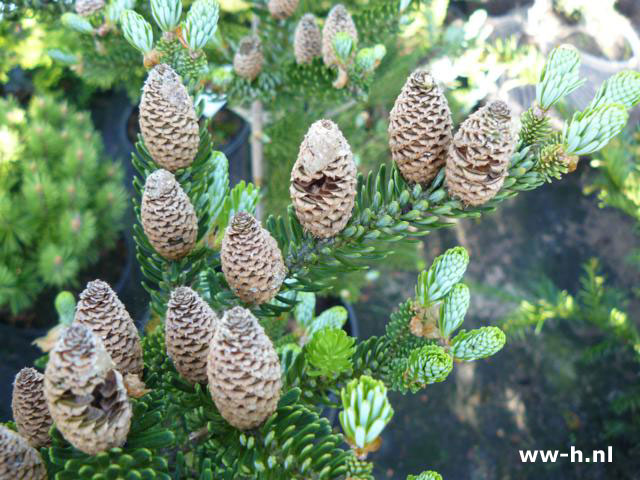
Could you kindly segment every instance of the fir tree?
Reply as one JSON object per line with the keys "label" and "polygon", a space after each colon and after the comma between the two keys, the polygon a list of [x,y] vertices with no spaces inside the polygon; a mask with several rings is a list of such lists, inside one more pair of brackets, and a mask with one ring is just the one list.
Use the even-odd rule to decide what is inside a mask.
{"label": "fir tree", "polygon": [[[135,232],[138,257],[154,315],[162,322],[184,287],[189,287],[218,314],[212,329],[206,368],[208,385],[180,376],[167,352],[162,325],[142,338],[144,388],[136,377],[121,374],[101,340],[77,321],[61,334],[44,373],[45,397],[57,424],[51,431],[52,447],[40,451],[50,478],[149,478],[372,479],[372,466],[365,457],[381,445],[380,433],[394,417],[387,390],[404,392],[435,388],[456,368],[453,361],[475,361],[497,353],[505,344],[505,334],[495,325],[460,331],[471,296],[462,281],[470,257],[460,246],[444,252],[418,278],[415,298],[402,302],[390,318],[383,335],[362,340],[352,339],[336,328],[319,328],[302,348],[283,341],[282,314],[300,307],[298,295],[325,289],[334,276],[367,268],[390,253],[390,245],[414,240],[463,217],[480,217],[505,199],[540,186],[543,181],[534,143],[516,142],[508,128],[490,129],[491,122],[504,123],[509,108],[497,101],[465,125],[465,132],[478,128],[484,140],[479,158],[490,163],[495,150],[499,186],[486,171],[451,192],[445,180],[449,164],[427,183],[413,183],[394,165],[355,178],[348,141],[338,130],[333,137],[309,134],[304,140],[291,183],[294,203],[284,216],[267,218],[264,227],[254,217],[251,187],[245,185],[229,190],[227,158],[213,149],[205,121],[200,127],[198,150],[187,165],[168,172],[157,163],[148,138],[140,135],[132,161],[136,170],[134,202],[138,221]],[[555,141],[571,154],[596,151],[618,133],[626,118],[626,106],[616,92],[572,118],[563,131],[544,135],[524,116],[523,123],[541,142]],[[123,27],[128,39],[153,63],[153,36],[145,19],[130,11]],[[348,28],[332,38],[334,74],[349,76],[356,38]],[[170,62],[154,66],[146,82],[165,81],[173,88],[157,88],[156,109],[175,101],[175,77],[152,73],[181,67]],[[571,75],[563,76],[555,83],[558,66],[550,61],[541,80],[542,90],[556,101],[570,89]],[[201,18],[186,19],[185,27],[190,51],[197,50],[208,33]],[[472,174],[463,145],[451,143],[447,161]],[[168,0],[166,15],[156,12],[153,17],[160,27],[176,26],[179,10]],[[342,433],[334,432],[328,420],[320,415],[324,407],[339,407]],[[213,18],[215,7],[199,0],[190,7],[194,15]],[[494,189],[474,202],[465,202],[462,189]],[[183,80],[194,90],[199,86],[191,81],[199,71],[194,64],[185,67]],[[108,442],[98,454],[87,440],[97,437],[101,429],[108,433],[100,442]],[[185,127],[184,117],[164,118],[171,132]],[[323,229],[317,233],[303,216],[310,212]],[[359,28],[357,40],[366,43],[372,33]],[[425,471],[416,478],[440,478],[434,471]],[[201,361],[202,345],[195,343],[194,354]],[[236,86],[249,85],[244,78]]]}

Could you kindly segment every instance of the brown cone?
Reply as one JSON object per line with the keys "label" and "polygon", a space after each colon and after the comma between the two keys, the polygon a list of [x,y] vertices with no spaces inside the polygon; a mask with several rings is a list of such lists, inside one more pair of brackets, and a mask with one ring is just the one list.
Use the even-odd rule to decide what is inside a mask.
{"label": "brown cone", "polygon": [[75,9],[78,14],[85,17],[89,16],[104,7],[105,3],[104,0],[76,0],[75,5]]}
{"label": "brown cone", "polygon": [[274,18],[279,19],[284,19],[290,17],[294,13],[298,6],[300,0],[268,0],[268,8],[270,13]]}
{"label": "brown cone", "polygon": [[42,458],[37,450],[28,444],[26,440],[17,433],[0,424],[0,479],[5,480],[47,480],[47,474],[45,466]]}
{"label": "brown cone", "polygon": [[233,64],[236,74],[251,81],[260,74],[264,60],[260,38],[255,35],[243,37],[238,45],[238,49],[234,56]]}
{"label": "brown cone", "polygon": [[300,147],[299,153],[291,174],[290,193],[297,217],[303,227],[317,238],[328,238],[334,236],[344,228],[350,219],[356,193],[356,168],[350,146],[336,124],[329,120],[320,120],[311,125]]}
{"label": "brown cone", "polygon": [[307,12],[300,20],[295,30],[294,45],[294,53],[298,64],[308,64],[312,62],[315,57],[321,56],[322,52],[322,36],[317,24],[315,15]]}
{"label": "brown cone", "polygon": [[459,199],[466,205],[477,206],[485,203],[496,195],[502,186],[507,175],[510,159],[515,149],[517,136],[513,134],[511,127],[511,112],[507,104],[501,101],[493,101],[468,117],[460,126],[450,147],[446,167],[446,180],[450,195]]}
{"label": "brown cone", "polygon": [[108,284],[100,280],[96,280],[88,283],[85,289],[80,295],[80,299],[77,305],[74,321],[91,328],[93,332],[101,338],[107,351],[115,363],[118,370],[124,375],[128,373],[141,374],[144,366],[140,340],[137,329],[125,307]]}
{"label": "brown cone", "polygon": [[271,341],[250,311],[241,307],[236,307],[225,312],[216,331],[209,349],[207,369],[210,393],[220,413],[231,425],[241,430],[245,430],[258,427],[276,410],[280,395],[281,384],[279,359]]}
{"label": "brown cone", "polygon": [[446,98],[429,73],[420,69],[413,72],[408,78],[390,113],[389,124],[389,144],[392,156],[406,181],[414,183],[423,183],[431,181],[445,164],[449,147],[452,140],[452,124],[451,115]]}
{"label": "brown cone", "polygon": [[163,257],[170,260],[177,260],[189,254],[196,244],[198,225],[194,208],[188,197],[172,174],[165,170],[157,170],[147,177],[141,204],[141,218],[143,229],[154,249]]}
{"label": "brown cone", "polygon": [[23,368],[15,377],[12,396],[12,412],[19,433],[32,447],[37,448],[49,445],[51,441],[49,431],[53,422],[44,395],[44,376],[33,368]]}
{"label": "brown cone", "polygon": [[182,377],[193,383],[207,383],[207,356],[210,343],[218,320],[214,312],[209,306],[195,291],[188,287],[178,287],[172,291],[170,299],[168,303],[165,324],[165,341],[168,355],[172,360],[176,369]]}
{"label": "brown cone", "polygon": [[198,121],[192,100],[177,73],[169,65],[161,64],[154,67],[149,73],[143,88],[140,109],[139,121],[141,131],[146,147],[156,163],[161,167],[172,172],[191,165],[198,151],[200,139]]}
{"label": "brown cone", "polygon": [[343,4],[336,4],[330,11],[326,19],[322,32],[322,52],[323,60],[326,66],[330,67],[338,64],[339,62],[334,50],[333,41],[336,35],[341,32],[348,34],[354,41],[354,45],[353,52],[354,56],[357,49],[355,47],[358,41],[358,32],[351,16]]}
{"label": "brown cone", "polygon": [[286,270],[281,252],[274,238],[260,224],[253,216],[244,212],[239,212],[234,216],[226,230],[222,241],[221,252],[221,259],[222,269],[226,279],[234,294],[246,303],[260,304],[265,303],[274,298],[286,276]]}
{"label": "brown cone", "polygon": [[65,331],[52,351],[45,371],[44,390],[49,410],[58,430],[76,448],[88,454],[93,455],[108,449],[121,446],[125,443],[131,422],[132,410],[127,395],[122,376],[117,370],[99,337],[93,334],[91,329],[81,324],[74,323]]}

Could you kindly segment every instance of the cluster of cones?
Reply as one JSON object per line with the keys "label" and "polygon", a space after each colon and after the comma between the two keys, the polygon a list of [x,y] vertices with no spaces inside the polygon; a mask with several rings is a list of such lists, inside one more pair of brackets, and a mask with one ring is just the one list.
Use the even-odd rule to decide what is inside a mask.
{"label": "cluster of cones", "polygon": [[389,132],[389,144],[393,159],[406,180],[412,183],[426,183],[431,181],[442,167],[446,167],[446,180],[449,194],[467,205],[475,206],[484,204],[496,195],[502,186],[508,173],[509,163],[515,149],[517,136],[512,127],[511,111],[503,101],[492,101],[468,117],[453,136],[451,114],[446,98],[429,73],[420,69],[412,73],[407,80],[390,113]]}
{"label": "cluster of cones", "polygon": [[[337,67],[339,74],[335,87],[342,88],[348,80],[347,70],[349,65],[353,61],[358,40],[358,33],[355,23],[346,8],[341,4],[336,4],[330,11],[325,21],[321,32],[316,16],[311,13],[304,14],[300,19],[296,27],[294,37],[294,54],[298,64],[309,64],[317,57],[322,57],[326,67]],[[251,81],[259,75],[265,62],[259,35],[249,35],[240,40],[233,62],[235,72],[240,76]],[[293,15],[299,4],[299,0],[269,0],[268,5],[269,11],[273,17],[279,20],[288,18]],[[345,61],[337,56],[334,46],[334,40],[340,32],[350,37],[353,46],[350,58]]]}
{"label": "cluster of cones", "polygon": [[[0,426],[0,474],[7,473],[1,478],[47,478],[43,461],[36,449],[50,444],[49,431],[53,423],[68,442],[83,452],[93,454],[125,443],[131,425],[132,409],[129,399],[128,385],[138,386],[143,369],[142,349],[137,330],[129,314],[110,286],[104,282],[97,280],[89,283],[80,296],[73,322],[62,334],[49,354],[49,358],[44,375],[32,368],[23,368],[15,378],[12,397],[12,407],[17,433]],[[17,457],[22,457],[23,461],[13,461]]]}
{"label": "cluster of cones", "polygon": [[[47,478],[43,462],[36,448],[50,444],[49,430],[53,422],[65,438],[81,451],[93,454],[125,443],[133,416],[129,396],[144,393],[140,379],[144,366],[139,335],[128,312],[108,284],[96,279],[81,293],[73,324],[64,331],[50,354],[44,375],[27,367],[15,377],[12,405],[18,433],[0,426],[0,478]],[[515,144],[509,108],[502,101],[491,102],[466,119],[453,137],[451,116],[444,95],[427,72],[418,69],[408,79],[390,115],[389,136],[393,158],[405,179],[414,183],[430,182],[444,165],[449,193],[468,205],[481,205],[497,194],[504,181]],[[224,418],[235,427],[243,430],[257,427],[275,411],[281,393],[280,364],[272,343],[251,311],[239,306],[226,311],[219,317],[195,291],[185,286],[173,290],[166,310],[165,337],[167,352],[180,375],[192,383],[208,383],[213,400]],[[191,98],[175,72],[166,65],[158,65],[151,71],[144,88],[140,108],[142,134],[149,152],[160,168],[147,176],[140,211],[144,233],[159,255],[171,261],[186,257],[195,247],[198,235],[198,220],[193,205],[173,173],[192,164],[199,147],[199,127]],[[338,234],[349,222],[356,195],[356,168],[349,144],[335,123],[322,119],[312,124],[301,145],[291,176],[290,192],[295,212],[303,228],[316,238],[329,238]],[[276,240],[247,212],[236,213],[223,235],[221,254],[222,270],[229,286],[240,300],[255,305],[271,301],[281,288],[287,270]]]}

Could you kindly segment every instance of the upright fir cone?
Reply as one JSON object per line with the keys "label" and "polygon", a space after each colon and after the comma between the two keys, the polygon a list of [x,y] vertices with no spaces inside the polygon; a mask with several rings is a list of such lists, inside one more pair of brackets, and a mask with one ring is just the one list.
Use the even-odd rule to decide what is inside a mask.
{"label": "upright fir cone", "polygon": [[250,311],[241,307],[236,307],[225,312],[217,328],[209,349],[207,370],[211,395],[222,416],[233,426],[241,430],[245,430],[258,427],[275,411],[280,397],[281,381],[280,365],[278,356],[268,336]]}
{"label": "upright fir cone", "polygon": [[49,430],[53,422],[44,395],[44,376],[33,368],[24,368],[15,376],[12,395],[12,412],[19,433],[32,447],[37,448],[49,445],[51,441]]}
{"label": "upright fir cone", "polygon": [[58,429],[66,440],[78,449],[88,454],[93,455],[108,449],[121,446],[125,443],[130,427],[132,410],[122,378],[100,339],[90,328],[74,322],[62,335],[54,348],[50,353],[45,373],[44,390],[50,413]]}
{"label": "upright fir cone", "polygon": [[329,120],[321,120],[312,124],[301,144],[298,156],[291,174],[290,193],[297,217],[304,228],[317,238],[326,238],[333,237],[343,229],[350,219],[356,193],[356,168],[350,146],[337,125]]}
{"label": "upright fir cone", "polygon": [[310,13],[303,15],[298,24],[295,31],[294,42],[294,53],[298,64],[308,64],[312,62],[315,57],[321,56],[322,52],[322,36],[316,21],[316,17]]}
{"label": "upright fir cone", "polygon": [[80,295],[80,299],[77,305],[74,321],[90,328],[102,341],[106,349],[123,376],[128,373],[141,374],[144,367],[141,344],[138,332],[127,310],[115,293],[108,284],[100,280],[96,280],[88,283],[85,289]]}
{"label": "upright fir cone", "polygon": [[238,45],[238,49],[234,56],[233,65],[236,74],[251,81],[255,79],[260,74],[264,60],[260,38],[256,35],[252,35],[243,37]]}
{"label": "upright fir cone", "polygon": [[515,150],[517,135],[514,135],[511,126],[511,111],[504,101],[492,101],[468,117],[460,126],[450,147],[446,167],[446,179],[449,193],[467,205],[475,206],[484,204],[496,195],[502,186],[507,175],[511,157]]}
{"label": "upright fir cone", "polygon": [[39,452],[34,448],[28,444],[26,440],[17,433],[0,424],[0,479],[5,480],[47,480],[47,471],[43,460]]}
{"label": "upright fir cone", "polygon": [[102,0],[76,0],[75,5],[75,9],[78,14],[84,17],[90,16],[91,15],[104,7],[106,1]]}
{"label": "upright fir cone", "polygon": [[358,32],[351,16],[343,4],[336,4],[330,11],[326,19],[322,32],[322,54],[325,65],[329,67],[339,64],[339,60],[334,50],[333,41],[336,35],[341,32],[348,34],[354,40],[354,54],[355,52],[355,45],[358,41]]}
{"label": "upright fir cone", "polygon": [[161,64],[154,67],[150,72],[143,87],[140,108],[139,122],[141,131],[146,147],[156,163],[161,167],[172,172],[191,165],[198,151],[200,139],[198,121],[192,100],[177,73],[169,65]]}
{"label": "upright fir cone", "polygon": [[221,259],[222,269],[226,279],[234,294],[246,303],[260,304],[268,302],[275,297],[286,276],[286,270],[282,255],[276,241],[267,230],[263,229],[255,218],[246,212],[239,212],[234,216],[226,230],[222,241],[221,252]]}
{"label": "upright fir cone", "polygon": [[447,101],[442,91],[427,71],[418,69],[409,76],[390,113],[389,124],[389,144],[392,156],[404,178],[409,182],[422,183],[431,181],[445,164],[449,147],[452,139],[452,118]]}
{"label": "upright fir cone", "polygon": [[161,169],[155,171],[147,177],[141,204],[141,220],[144,231],[154,249],[163,257],[170,260],[177,260],[189,254],[196,244],[198,227],[197,217],[193,206],[188,197],[174,177],[170,172]]}
{"label": "upright fir cone", "polygon": [[178,287],[172,291],[168,304],[165,323],[165,341],[168,355],[173,362],[176,369],[182,377],[193,383],[207,383],[207,356],[210,343],[213,336],[218,319],[213,311],[209,306],[195,291],[188,287]]}
{"label": "upright fir cone", "polygon": [[290,17],[294,13],[298,6],[300,0],[269,0],[268,4],[268,8],[270,13],[274,18],[279,19],[284,19]]}

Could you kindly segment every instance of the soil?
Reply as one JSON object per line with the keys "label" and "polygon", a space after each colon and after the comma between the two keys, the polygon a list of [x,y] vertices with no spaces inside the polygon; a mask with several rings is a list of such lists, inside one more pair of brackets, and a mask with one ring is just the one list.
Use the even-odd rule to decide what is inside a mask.
{"label": "soil", "polygon": [[[579,410],[575,407],[587,390],[573,360],[585,347],[585,340],[554,329],[554,325],[546,325],[542,336],[529,335],[522,341],[509,338],[506,347],[494,357],[471,363],[457,364],[446,382],[432,385],[416,395],[390,394],[396,415],[385,431],[381,450],[370,457],[377,465],[376,478],[402,479],[429,468],[439,471],[445,479],[476,480],[516,479],[521,480],[619,480],[640,478],[637,461],[635,467],[606,464],[574,464],[566,460],[555,463],[522,464],[518,449],[558,449],[566,451],[588,437],[600,412]],[[600,209],[596,198],[584,196],[582,190],[594,173],[583,164],[573,175],[507,201],[494,213],[477,220],[463,220],[456,228],[428,235],[424,241],[425,260],[428,266],[435,256],[451,246],[462,244],[469,250],[471,260],[465,279],[471,288],[471,306],[463,327],[470,328],[499,323],[517,304],[504,299],[511,296],[521,298],[535,274],[545,274],[560,288],[575,294],[583,262],[592,257],[599,257],[609,282],[622,288],[638,284],[640,273],[624,262],[625,255],[639,243],[629,218],[610,208]],[[414,295],[416,272],[390,274],[365,290],[363,299],[355,305],[363,338],[384,333],[385,322],[397,304]],[[629,317],[638,320],[638,301],[630,304]],[[606,373],[601,381],[607,383]]]}

